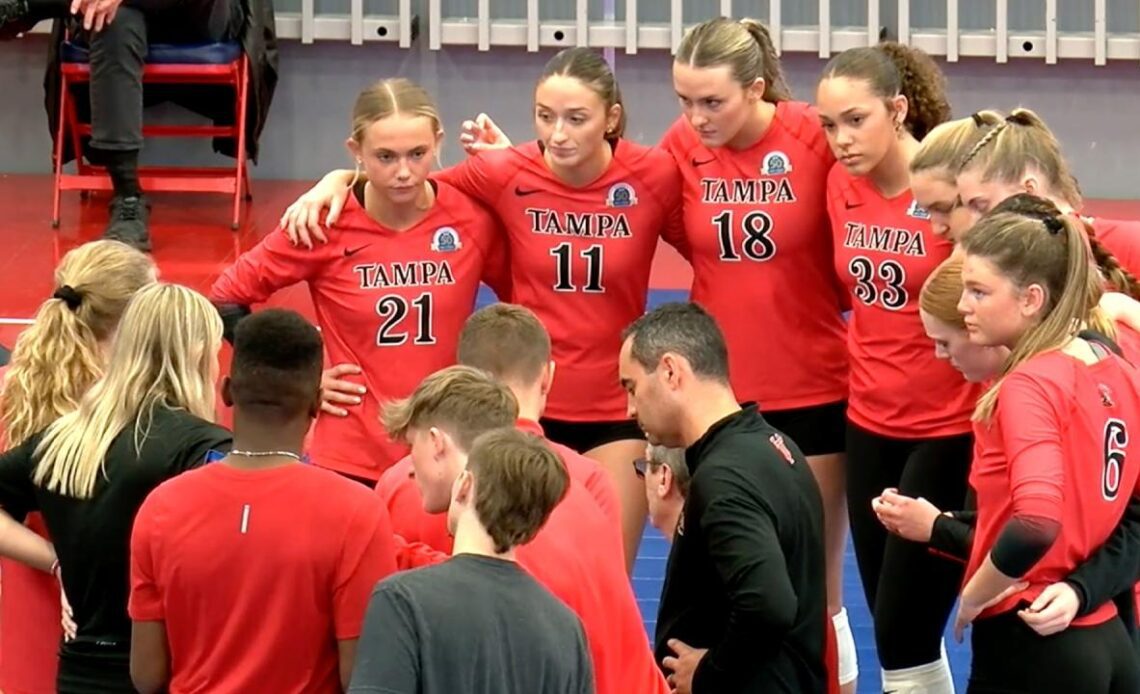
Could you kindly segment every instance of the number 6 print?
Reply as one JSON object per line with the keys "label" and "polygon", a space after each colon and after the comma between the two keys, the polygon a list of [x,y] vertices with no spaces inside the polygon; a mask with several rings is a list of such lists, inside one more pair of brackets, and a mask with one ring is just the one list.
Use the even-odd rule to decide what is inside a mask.
{"label": "number 6 print", "polygon": [[1102,482],[1102,495],[1105,501],[1114,501],[1119,493],[1128,442],[1128,434],[1125,423],[1117,418],[1106,420],[1104,438],[1104,450]]}

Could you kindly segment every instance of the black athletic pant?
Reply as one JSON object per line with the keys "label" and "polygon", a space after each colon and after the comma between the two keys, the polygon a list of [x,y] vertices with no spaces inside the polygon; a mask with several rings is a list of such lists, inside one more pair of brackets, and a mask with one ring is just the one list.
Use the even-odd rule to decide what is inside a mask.
{"label": "black athletic pant", "polygon": [[145,57],[150,43],[188,43],[218,41],[236,37],[241,28],[243,17],[240,0],[125,0],[111,23],[99,31],[81,37],[90,47],[90,90],[92,129],[91,147],[106,151],[129,151],[141,149],[143,97],[142,78]]}
{"label": "black athletic pant", "polygon": [[1024,623],[1013,610],[991,618],[975,621],[972,627],[972,668],[966,694],[1135,694],[1140,691],[1140,667],[1122,622],[1117,617],[1093,627],[1071,627],[1053,636],[1041,637]]}
{"label": "black athletic pant", "polygon": [[940,659],[940,641],[961,585],[963,566],[931,554],[925,545],[904,540],[887,532],[873,512],[870,501],[888,487],[897,487],[902,495],[925,498],[943,510],[962,508],[966,497],[968,473],[972,452],[972,435],[920,440],[900,440],[879,436],[848,422],[846,445],[848,470],[847,492],[851,533],[865,596],[873,615],[878,656],[883,669],[894,670],[923,665]]}

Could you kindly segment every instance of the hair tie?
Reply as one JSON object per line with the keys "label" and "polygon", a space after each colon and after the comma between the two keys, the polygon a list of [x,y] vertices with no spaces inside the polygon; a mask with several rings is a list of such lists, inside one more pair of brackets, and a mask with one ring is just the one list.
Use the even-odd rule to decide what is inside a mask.
{"label": "hair tie", "polygon": [[1049,233],[1053,235],[1059,235],[1065,230],[1064,222],[1058,217],[1050,215],[1042,219],[1044,225]]}
{"label": "hair tie", "polygon": [[974,112],[976,113],[971,114],[971,118],[974,122],[975,126],[980,128],[985,125],[984,121],[980,113]]}
{"label": "hair tie", "polygon": [[75,311],[79,308],[82,302],[82,295],[75,289],[69,285],[64,285],[55,290],[52,296],[53,299],[59,299],[65,302],[65,303],[70,310]]}

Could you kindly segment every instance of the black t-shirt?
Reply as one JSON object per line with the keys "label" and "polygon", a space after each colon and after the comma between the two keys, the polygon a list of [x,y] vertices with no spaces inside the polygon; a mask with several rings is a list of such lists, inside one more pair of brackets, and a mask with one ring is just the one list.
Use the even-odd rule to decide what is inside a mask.
{"label": "black t-shirt", "polygon": [[826,691],[824,656],[826,608],[822,502],[817,483],[799,448],[765,421],[752,405],[715,423],[685,454],[692,477],[685,509],[670,552],[657,621],[655,653],[659,662],[673,654],[667,641],[676,638],[694,648],[710,648],[695,672],[693,694],[730,694],[756,692],[814,694]]}
{"label": "black t-shirt", "polygon": [[131,624],[127,611],[129,588],[129,547],[134,518],[146,496],[161,483],[185,471],[203,464],[208,450],[229,451],[233,437],[227,430],[180,410],[157,407],[138,449],[133,421],[111,443],[91,499],[73,499],[38,487],[31,482],[37,461],[34,454],[42,433],[0,456],[0,507],[19,521],[30,511],[41,511],[59,558],[65,588],[78,628],[77,640],[64,644],[61,653],[61,670],[66,668],[69,655],[80,658],[95,654],[120,657],[129,653]]}
{"label": "black t-shirt", "polygon": [[378,584],[371,597],[357,651],[350,692],[359,694],[534,694],[592,694],[595,688],[592,667],[583,629],[576,615],[514,562],[462,553],[439,565],[393,575]]}

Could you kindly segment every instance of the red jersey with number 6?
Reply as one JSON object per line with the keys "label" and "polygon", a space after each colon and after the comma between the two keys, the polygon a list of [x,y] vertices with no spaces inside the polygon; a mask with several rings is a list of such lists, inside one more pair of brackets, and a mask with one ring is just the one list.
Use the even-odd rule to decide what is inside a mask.
{"label": "red jersey with number 6", "polygon": [[579,188],[568,186],[548,168],[538,142],[477,154],[438,176],[493,208],[508,232],[511,264],[512,301],[533,310],[551,334],[553,358],[559,367],[544,414],[552,419],[575,421],[626,420],[626,398],[618,383],[618,360],[622,330],[645,312],[652,259],[660,236],[680,247],[680,177],[669,154],[621,139],[613,147],[613,159],[603,175]]}
{"label": "red jersey with number 6", "polygon": [[684,118],[677,119],[660,144],[673,155],[682,174],[684,228],[694,271],[692,298],[715,317],[728,342],[731,382],[739,399],[756,402],[766,411],[807,407],[843,400],[847,394],[847,362],[846,329],[841,315],[846,293],[834,274],[831,232],[826,209],[826,181],[834,160],[812,107],[800,102],[779,102],[772,123],[759,141],[745,150],[706,147]]}
{"label": "red jersey with number 6", "polygon": [[408,396],[424,377],[455,362],[459,332],[473,309],[481,279],[500,292],[505,283],[507,259],[500,229],[492,216],[477,203],[445,183],[438,183],[435,204],[420,222],[403,232],[385,228],[368,216],[355,195],[350,195],[331,242],[310,250],[290,245],[287,235],[276,230],[243,255],[215,282],[209,294],[212,302],[247,305],[266,301],[274,292],[302,281],[308,282],[329,365],[349,363],[361,366],[363,385],[368,389],[361,405],[347,405],[348,417],[321,414],[315,423],[309,452],[315,465],[373,480],[408,452],[406,446],[390,441],[380,422],[380,408],[385,401]]}
{"label": "red jersey with number 6", "polygon": [[953,252],[952,242],[934,235],[927,212],[919,207],[909,190],[886,200],[867,179],[850,175],[840,164],[834,165],[828,179],[828,205],[834,241],[836,271],[852,296],[852,313],[847,330],[851,372],[848,416],[853,423],[880,436],[903,439],[925,439],[968,433],[971,429],[970,419],[980,389],[966,382],[947,360],[938,359],[920,320],[918,303],[921,287],[930,273]]}
{"label": "red jersey with number 6", "polygon": [[[976,572],[1013,516],[1057,522],[1060,534],[1042,559],[1020,579],[1030,583],[1027,589],[985,610],[981,616],[992,616],[1016,607],[1021,600],[1033,601],[1047,585],[1063,580],[1108,539],[1122,518],[1130,499],[1136,494],[1140,467],[1130,460],[1129,443],[1140,429],[1140,372],[1124,359],[1110,354],[1091,366],[1056,349],[1033,357],[1016,368],[1002,381],[994,415],[988,423],[979,423],[970,483],[977,495],[977,529],[966,574],[967,580]],[[1116,606],[1111,600],[1072,622],[1076,625],[1100,624],[1116,614]]]}

